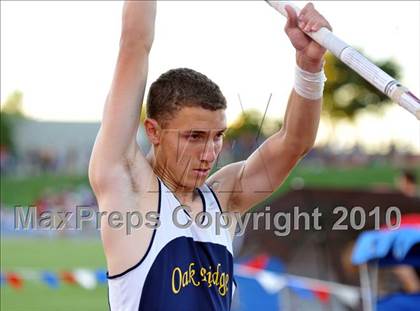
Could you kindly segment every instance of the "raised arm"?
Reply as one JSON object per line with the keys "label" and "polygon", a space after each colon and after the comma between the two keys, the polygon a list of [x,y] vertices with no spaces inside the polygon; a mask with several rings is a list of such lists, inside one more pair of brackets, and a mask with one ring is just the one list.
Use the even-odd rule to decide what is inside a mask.
{"label": "raised arm", "polygon": [[270,195],[280,186],[291,170],[296,164],[312,147],[316,137],[320,116],[322,97],[323,73],[321,71],[323,66],[325,49],[303,33],[302,29],[311,29],[315,31],[324,26],[330,28],[328,23],[314,8],[312,4],[308,4],[301,12],[300,21],[293,10],[287,6],[288,18],[285,30],[296,51],[296,65],[305,72],[300,71],[305,77],[317,81],[309,85],[296,83],[302,81],[302,76],[296,75],[295,87],[290,94],[283,126],[279,131],[267,139],[246,161],[232,164],[218,171],[210,180],[210,184],[217,182],[221,191],[231,191],[227,208],[234,211],[244,212]]}
{"label": "raised arm", "polygon": [[156,3],[152,1],[127,1],[123,6],[122,27],[118,57],[110,90],[107,96],[103,114],[102,123],[94,145],[89,166],[89,178],[96,193],[99,188],[104,188],[113,177],[120,175],[116,171],[133,162],[135,158],[145,159],[136,142],[136,136],[140,120],[140,115],[147,77],[148,69],[148,58],[154,36],[154,26],[156,10]]}

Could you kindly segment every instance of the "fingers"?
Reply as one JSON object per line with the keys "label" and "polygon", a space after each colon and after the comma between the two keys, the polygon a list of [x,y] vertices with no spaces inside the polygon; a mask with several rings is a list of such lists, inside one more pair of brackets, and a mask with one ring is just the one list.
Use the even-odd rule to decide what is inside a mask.
{"label": "fingers", "polygon": [[312,3],[308,3],[301,11],[298,17],[298,27],[306,32],[314,32],[319,30],[320,28],[325,27],[331,30],[332,32],[332,28],[328,22],[314,7]]}
{"label": "fingers", "polygon": [[285,30],[289,28],[293,28],[298,27],[297,21],[298,23],[298,18],[296,12],[291,6],[287,5],[286,4],[285,9],[287,13],[287,22],[285,26]]}
{"label": "fingers", "polygon": [[304,16],[305,14],[310,13],[310,12],[315,10],[314,7],[314,5],[310,2],[308,3],[304,6],[300,12],[300,16]]}

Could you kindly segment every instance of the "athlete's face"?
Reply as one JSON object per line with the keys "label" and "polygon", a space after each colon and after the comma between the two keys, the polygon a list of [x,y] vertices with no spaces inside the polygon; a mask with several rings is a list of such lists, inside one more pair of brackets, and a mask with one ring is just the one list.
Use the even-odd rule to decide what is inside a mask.
{"label": "athlete's face", "polygon": [[222,148],[224,133],[226,129],[226,123],[225,110],[222,109],[214,111],[209,110],[199,107],[185,107],[176,113],[174,117],[166,123],[159,136],[159,143],[155,151],[156,160],[161,169],[164,169],[163,174],[169,177],[179,185],[189,188],[194,188],[203,184],[207,178]]}

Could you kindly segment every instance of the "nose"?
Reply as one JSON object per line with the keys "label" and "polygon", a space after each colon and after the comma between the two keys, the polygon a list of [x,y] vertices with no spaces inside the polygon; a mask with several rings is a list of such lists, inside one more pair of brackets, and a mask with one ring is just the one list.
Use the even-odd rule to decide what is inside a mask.
{"label": "nose", "polygon": [[212,163],[216,160],[217,154],[217,144],[214,143],[212,139],[208,139],[204,147],[204,149],[202,153],[201,154],[200,160],[202,161],[206,161],[207,162]]}

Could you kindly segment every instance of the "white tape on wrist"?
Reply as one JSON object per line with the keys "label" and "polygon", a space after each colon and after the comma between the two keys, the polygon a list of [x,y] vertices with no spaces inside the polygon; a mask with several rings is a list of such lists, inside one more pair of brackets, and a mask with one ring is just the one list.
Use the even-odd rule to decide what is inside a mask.
{"label": "white tape on wrist", "polygon": [[323,97],[324,82],[327,80],[323,69],[317,73],[313,73],[306,71],[302,69],[296,65],[295,72],[295,83],[294,88],[297,93],[301,96],[308,99],[313,100],[317,100]]}

